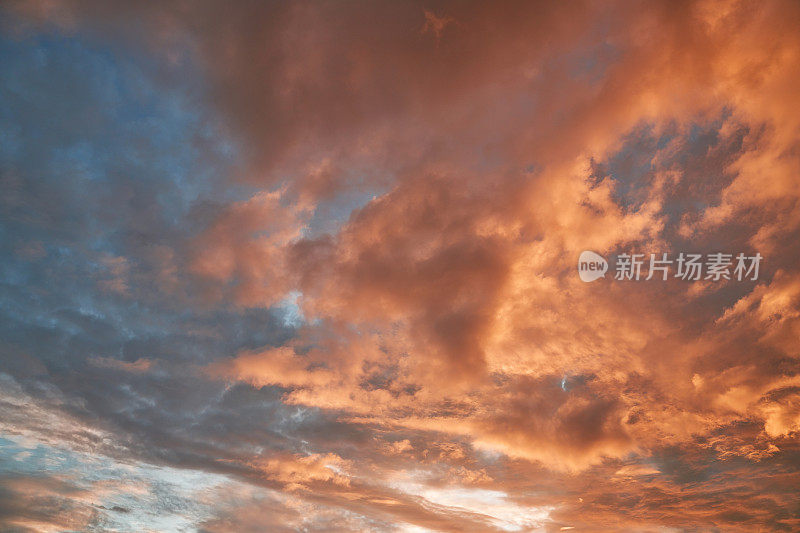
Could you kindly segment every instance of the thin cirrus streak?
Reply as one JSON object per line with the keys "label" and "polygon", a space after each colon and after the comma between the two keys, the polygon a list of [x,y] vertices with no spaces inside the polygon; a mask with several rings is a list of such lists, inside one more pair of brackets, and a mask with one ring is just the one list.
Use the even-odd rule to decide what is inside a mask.
{"label": "thin cirrus streak", "polygon": [[[15,0],[0,7],[0,267],[3,274],[0,313],[0,526],[11,531],[789,531],[799,529],[800,433],[800,177],[800,6],[794,2],[219,2],[127,3]],[[608,275],[582,283],[575,264],[585,249],[607,258],[619,253],[759,253],[763,258],[758,279],[623,281]]]}

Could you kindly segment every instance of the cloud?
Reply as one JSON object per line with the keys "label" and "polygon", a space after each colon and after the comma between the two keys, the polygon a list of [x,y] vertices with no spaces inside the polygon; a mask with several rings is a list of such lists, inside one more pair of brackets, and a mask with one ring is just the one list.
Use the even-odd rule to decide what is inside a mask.
{"label": "cloud", "polygon": [[[9,434],[88,455],[173,469],[223,477],[230,486],[185,497],[198,503],[185,523],[202,530],[511,530],[794,529],[798,523],[793,491],[797,484],[799,286],[797,239],[800,230],[797,95],[800,11],[792,2],[697,2],[533,4],[316,2],[121,6],[89,1],[16,1],[4,6],[3,70],[0,112],[2,321],[3,427]],[[599,253],[758,252],[765,257],[757,282],[580,282],[574,264],[584,249]],[[68,480],[9,475],[4,523],[45,528],[42,509],[52,509],[53,527],[85,529],[108,510],[79,503]]]}
{"label": "cloud", "polygon": [[57,531],[67,529],[77,530],[84,529],[96,522],[98,512],[89,502],[83,501],[86,497],[86,492],[68,482],[53,478],[18,476],[4,476],[2,493],[0,491],[0,520],[8,527],[18,531]]}

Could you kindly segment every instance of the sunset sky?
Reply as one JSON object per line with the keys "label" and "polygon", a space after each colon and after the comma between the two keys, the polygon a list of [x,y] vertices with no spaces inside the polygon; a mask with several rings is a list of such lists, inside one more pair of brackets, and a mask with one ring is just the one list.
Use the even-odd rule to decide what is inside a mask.
{"label": "sunset sky", "polygon": [[[0,4],[0,531],[241,532],[745,532],[800,530],[800,3],[773,1],[205,1],[7,0]],[[705,279],[615,279],[615,257],[652,254],[761,254],[758,278]],[[591,250],[610,262],[606,276],[587,284],[578,275],[578,257]]]}

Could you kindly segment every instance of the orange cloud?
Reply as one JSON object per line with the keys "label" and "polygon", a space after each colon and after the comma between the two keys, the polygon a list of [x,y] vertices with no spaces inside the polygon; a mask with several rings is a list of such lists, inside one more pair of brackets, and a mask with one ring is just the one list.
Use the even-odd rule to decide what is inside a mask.
{"label": "orange cloud", "polygon": [[[229,460],[249,478],[375,519],[447,530],[546,526],[562,530],[791,529],[799,524],[791,497],[797,481],[796,440],[800,426],[798,346],[800,294],[797,241],[800,230],[800,92],[800,9],[795,2],[700,2],[511,4],[319,3],[261,4],[246,9],[202,2],[191,10],[169,1],[142,16],[157,54],[172,51],[165,27],[185,37],[208,79],[213,106],[242,141],[244,162],[232,180],[256,189],[248,199],[200,208],[208,222],[186,243],[185,264],[164,252],[170,280],[184,274],[219,302],[244,309],[273,307],[295,293],[303,318],[294,338],[280,345],[222,353],[203,367],[206,378],[277,391],[284,406],[304,406],[335,421],[336,436],[313,434],[315,454],[274,450]],[[574,273],[580,253],[720,251],[760,252],[766,259],[758,283],[614,282],[583,284]],[[51,10],[36,2],[19,4],[36,20],[100,19],[118,25],[119,13],[92,14],[92,2]],[[129,292],[124,260],[107,261],[112,291]],[[497,490],[495,507],[460,508],[482,490]],[[121,363],[95,357],[92,364],[143,373],[150,363]],[[522,525],[497,518],[510,509],[531,512]],[[432,472],[423,482],[413,478],[423,466]]]}

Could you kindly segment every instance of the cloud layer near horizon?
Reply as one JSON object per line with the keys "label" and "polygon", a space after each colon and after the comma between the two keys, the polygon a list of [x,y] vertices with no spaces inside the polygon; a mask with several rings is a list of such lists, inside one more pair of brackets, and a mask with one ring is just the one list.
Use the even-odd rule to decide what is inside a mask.
{"label": "cloud layer near horizon", "polygon": [[[0,523],[21,529],[420,531],[561,530],[793,530],[799,527],[800,433],[800,115],[800,8],[795,2],[510,3],[162,2],[157,5],[25,1],[8,3],[3,14],[2,187],[2,421],[4,460]],[[758,282],[580,282],[574,264],[581,252],[760,252],[765,258]],[[131,471],[126,483],[112,484],[118,469]],[[102,474],[86,474],[97,461],[110,464]],[[67,457],[56,466],[36,455]]]}

